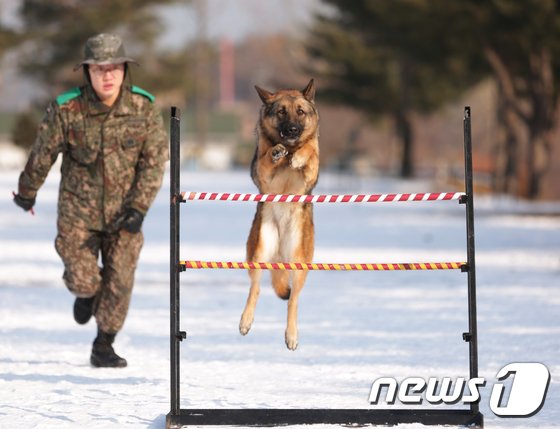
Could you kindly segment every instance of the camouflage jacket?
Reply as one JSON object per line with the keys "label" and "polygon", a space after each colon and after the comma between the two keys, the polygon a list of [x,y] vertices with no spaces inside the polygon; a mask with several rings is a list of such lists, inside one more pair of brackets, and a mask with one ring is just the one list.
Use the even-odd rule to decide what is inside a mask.
{"label": "camouflage jacket", "polygon": [[118,221],[128,207],[146,214],[161,185],[166,161],[168,157],[167,139],[161,117],[153,103],[153,96],[137,87],[124,87],[118,101],[110,108],[99,101],[90,85],[74,89],[58,97],[47,109],[26,165],[19,179],[18,191],[23,198],[34,198],[58,155],[62,153],[61,179],[59,191],[58,210],[59,221],[99,231],[112,231],[119,228]]}

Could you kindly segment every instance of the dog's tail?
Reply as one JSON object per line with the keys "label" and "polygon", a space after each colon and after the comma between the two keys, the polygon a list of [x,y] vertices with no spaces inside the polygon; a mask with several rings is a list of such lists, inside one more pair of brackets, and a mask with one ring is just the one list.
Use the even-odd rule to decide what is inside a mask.
{"label": "dog's tail", "polygon": [[278,297],[284,300],[288,300],[290,298],[291,292],[289,285],[287,287],[281,288],[274,288],[275,291]]}
{"label": "dog's tail", "polygon": [[289,299],[291,291],[290,287],[289,282],[290,273],[288,271],[270,270],[271,275],[272,285],[274,290],[278,297],[285,300]]}

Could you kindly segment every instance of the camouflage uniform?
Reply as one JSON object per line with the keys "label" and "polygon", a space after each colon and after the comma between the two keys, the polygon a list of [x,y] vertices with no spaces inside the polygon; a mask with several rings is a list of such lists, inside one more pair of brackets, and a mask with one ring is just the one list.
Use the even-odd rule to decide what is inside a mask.
{"label": "camouflage uniform", "polygon": [[[61,181],[59,189],[57,234],[55,246],[64,263],[65,269],[63,278],[67,287],[78,297],[98,296],[94,312],[99,329],[114,334],[121,329],[127,313],[136,265],[143,242],[143,233],[133,234],[119,228],[127,209],[134,209],[145,215],[153,201],[161,185],[166,161],[168,157],[167,140],[161,117],[153,103],[153,96],[139,88],[123,85],[118,101],[110,108],[100,102],[91,86],[87,85],[62,94],[48,107],[24,171],[20,175],[18,191],[23,198],[34,199],[59,153],[62,153]],[[98,267],[99,253],[103,268]]]}

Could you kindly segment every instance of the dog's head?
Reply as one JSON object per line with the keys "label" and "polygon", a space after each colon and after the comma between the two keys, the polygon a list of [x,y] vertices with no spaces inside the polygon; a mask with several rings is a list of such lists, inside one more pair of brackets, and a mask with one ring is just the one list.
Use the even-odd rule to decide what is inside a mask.
{"label": "dog's head", "polygon": [[314,102],[315,92],[314,80],[312,78],[304,90],[280,90],[274,93],[268,91],[257,86],[255,88],[263,103],[261,110],[260,127],[270,141],[275,144],[281,143],[289,149],[298,147],[317,133],[318,115]]}

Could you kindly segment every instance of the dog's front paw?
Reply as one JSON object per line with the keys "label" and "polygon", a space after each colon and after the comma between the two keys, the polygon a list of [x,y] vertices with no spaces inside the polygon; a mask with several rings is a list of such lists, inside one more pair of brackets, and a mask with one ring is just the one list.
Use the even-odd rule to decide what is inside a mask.
{"label": "dog's front paw", "polygon": [[298,343],[298,336],[297,329],[295,330],[286,329],[285,334],[285,339],[286,345],[288,349],[293,351],[297,349]]}
{"label": "dog's front paw", "polygon": [[288,154],[288,152],[284,145],[280,144],[276,144],[272,149],[271,154],[273,162],[277,162]]}
{"label": "dog's front paw", "polygon": [[307,162],[307,159],[303,156],[298,156],[298,154],[294,154],[290,162],[290,166],[294,169],[298,170],[304,168]]}

